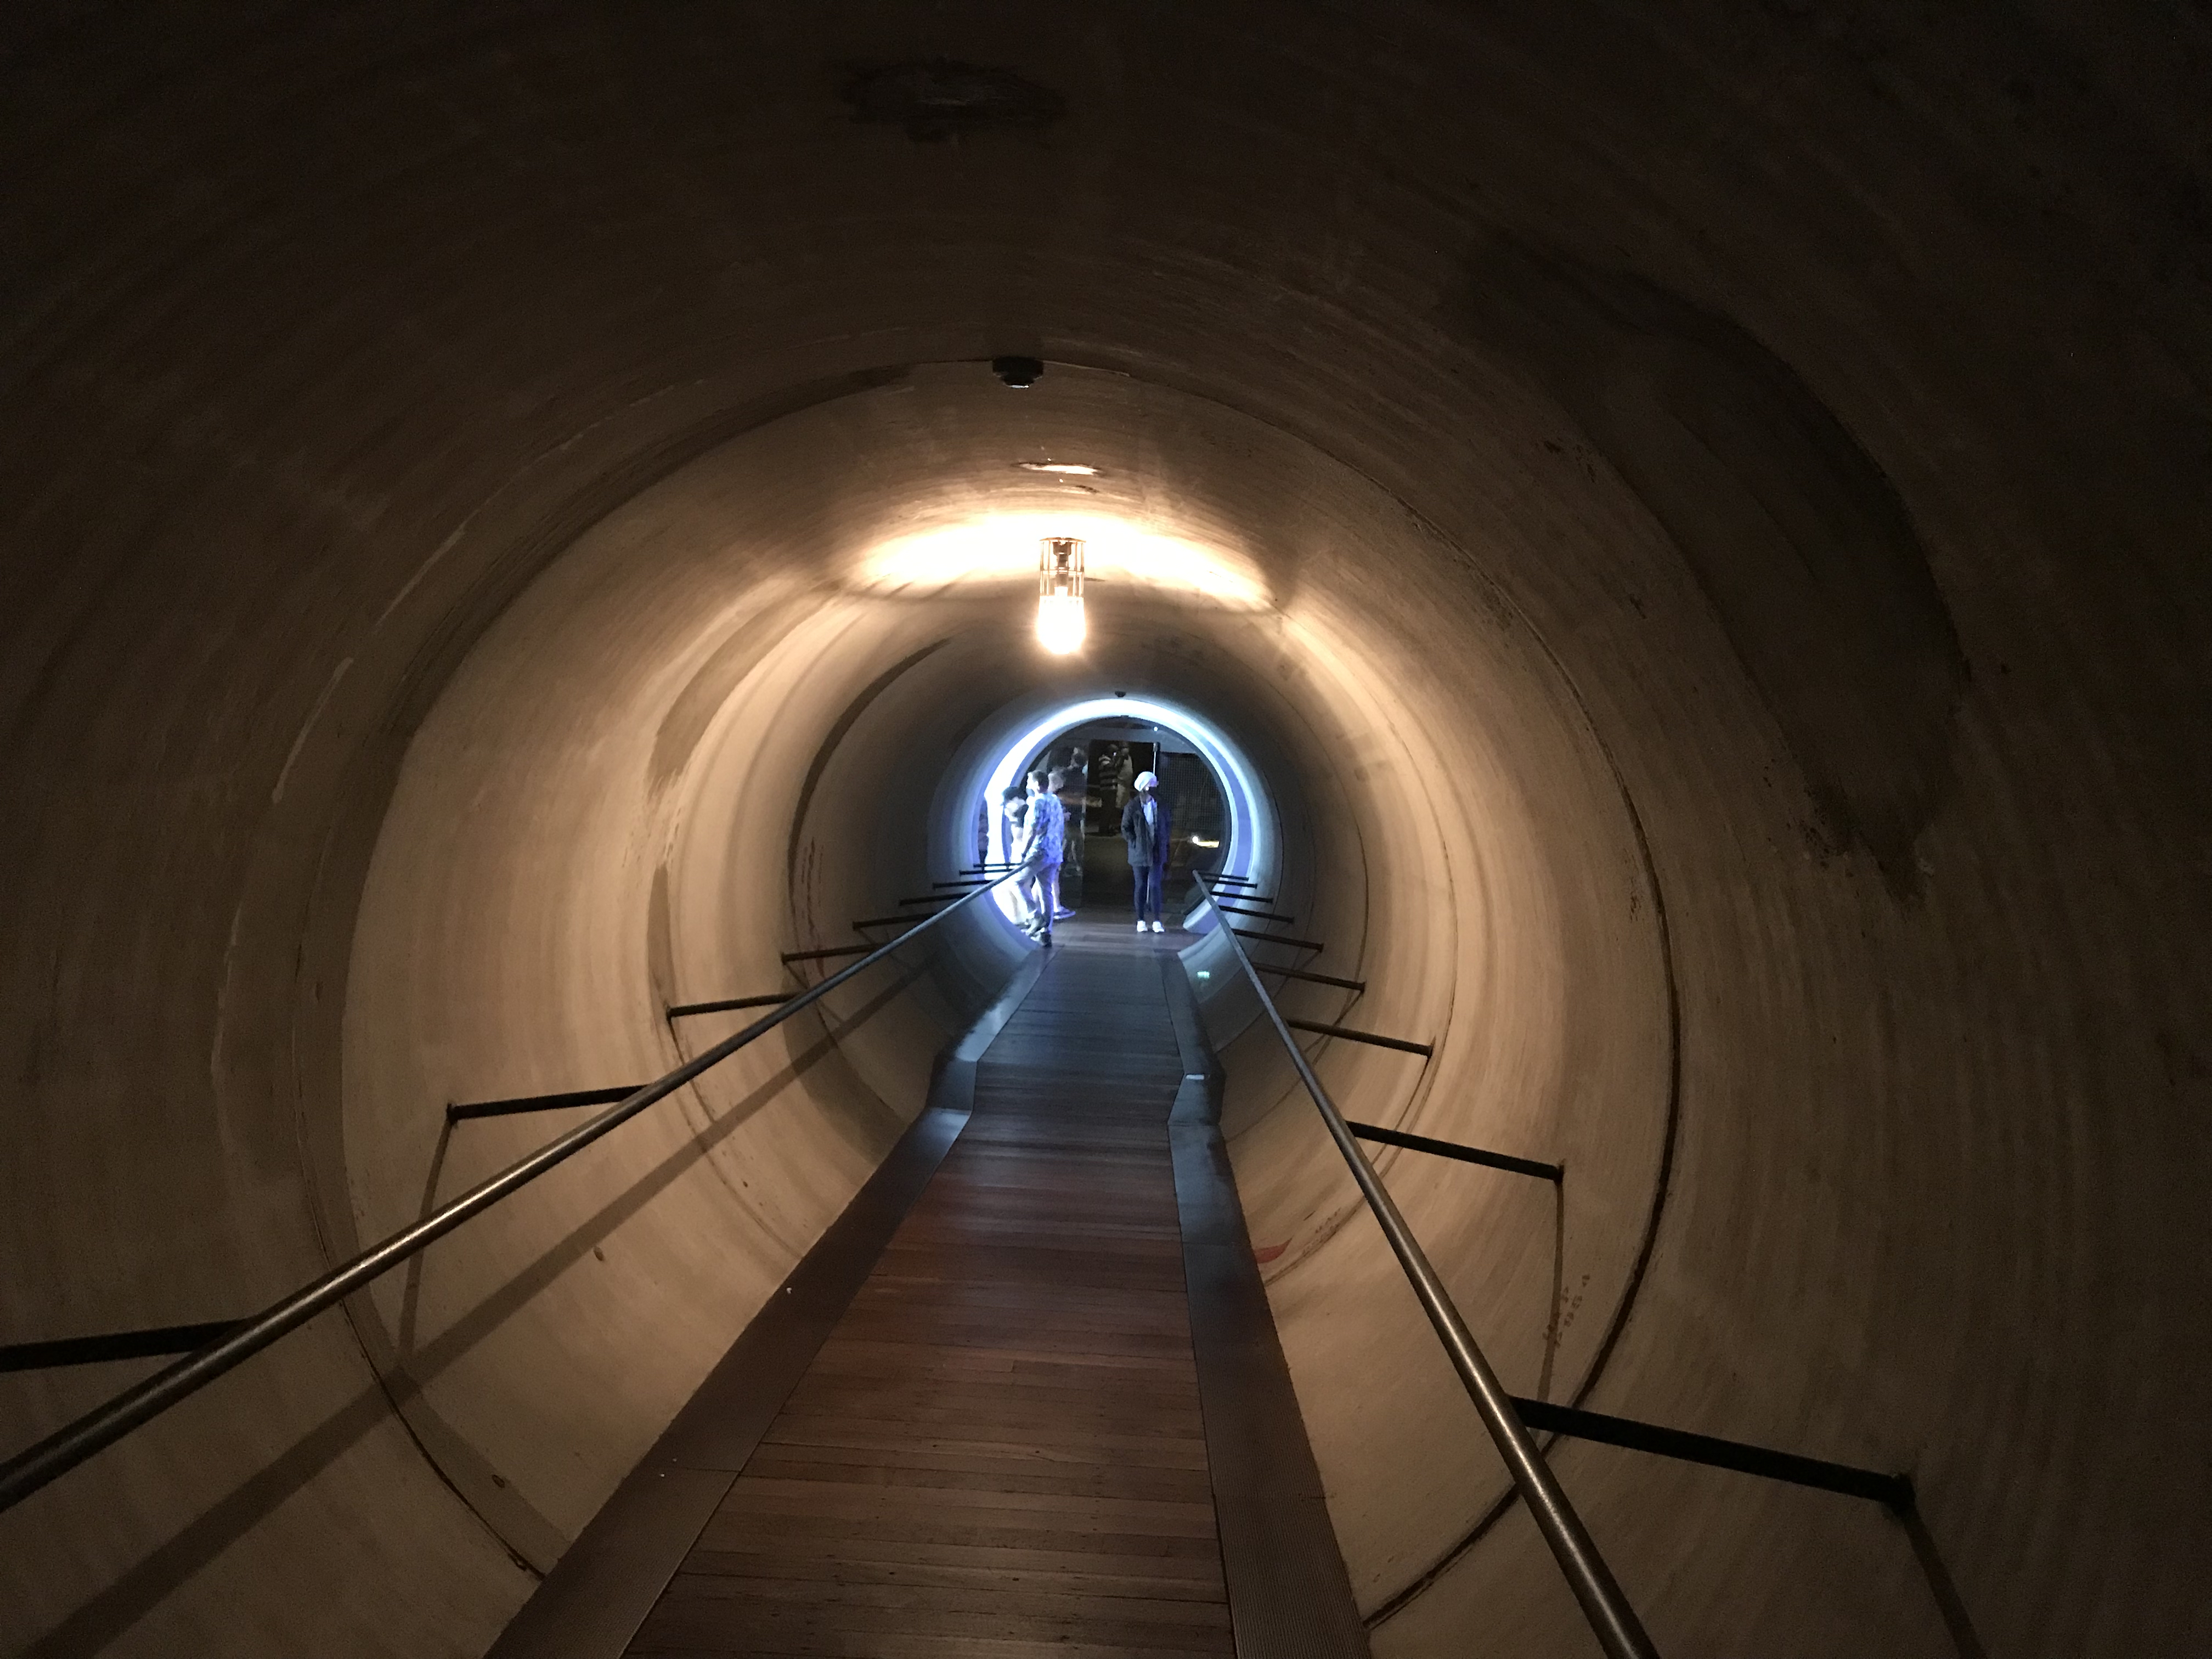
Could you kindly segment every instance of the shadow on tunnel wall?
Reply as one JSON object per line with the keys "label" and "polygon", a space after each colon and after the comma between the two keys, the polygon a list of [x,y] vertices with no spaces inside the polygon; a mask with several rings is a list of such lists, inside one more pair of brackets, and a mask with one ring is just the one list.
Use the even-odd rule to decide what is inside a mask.
{"label": "shadow on tunnel wall", "polygon": [[1952,787],[1954,727],[1970,671],[1911,516],[1884,471],[1797,373],[1735,321],[1642,277],[1494,234],[1471,252],[1441,307],[1446,322],[1508,362],[1565,408],[1677,544],[1804,773],[1814,813],[1808,836],[1824,856],[1861,846],[1874,858],[1893,896],[1911,900],[1921,889],[1915,844]]}

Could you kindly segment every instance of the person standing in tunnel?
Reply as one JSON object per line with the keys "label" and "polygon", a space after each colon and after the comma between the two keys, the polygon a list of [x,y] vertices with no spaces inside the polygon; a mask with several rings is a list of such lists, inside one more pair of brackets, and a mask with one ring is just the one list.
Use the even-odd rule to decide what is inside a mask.
{"label": "person standing in tunnel", "polygon": [[1152,933],[1164,932],[1163,898],[1171,844],[1171,817],[1169,804],[1159,795],[1157,775],[1147,769],[1134,779],[1134,793],[1123,809],[1121,829],[1128,853],[1128,860],[1134,884],[1137,931],[1145,932],[1148,920]]}
{"label": "person standing in tunnel", "polygon": [[1029,773],[1027,813],[1018,858],[1023,868],[1014,884],[1027,890],[1033,909],[1026,928],[1045,946],[1049,948],[1065,841],[1065,811],[1057,796],[1049,792],[1048,774],[1041,769]]}
{"label": "person standing in tunnel", "polygon": [[[1010,866],[1020,862],[1018,851],[1024,838],[1028,811],[1025,793],[1019,785],[1009,785],[1002,793],[1000,805],[1002,836],[1000,857]],[[1018,878],[1012,884],[1018,922],[1026,928],[1032,918],[1024,878]]]}
{"label": "person standing in tunnel", "polygon": [[1050,790],[1062,805],[1064,828],[1062,861],[1054,896],[1054,921],[1071,920],[1075,913],[1067,896],[1070,884],[1079,897],[1081,894],[1086,779],[1082,750],[1072,750],[1066,766],[1050,771]]}

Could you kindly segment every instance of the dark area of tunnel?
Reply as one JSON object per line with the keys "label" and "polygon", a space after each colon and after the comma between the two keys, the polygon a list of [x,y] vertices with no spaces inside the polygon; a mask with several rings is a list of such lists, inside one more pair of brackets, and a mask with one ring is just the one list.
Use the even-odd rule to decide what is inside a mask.
{"label": "dark area of tunnel", "polygon": [[[1377,985],[1366,1017],[1445,1037],[1443,1085],[1344,1063],[1340,1086],[1432,1127],[1571,1141],[1576,1168],[1667,1115],[1668,1175],[1641,1141],[1572,1229],[1599,1258],[1566,1303],[1571,1382],[1610,1408],[1910,1472],[1992,1652],[2187,1653],[2203,1649],[2204,1271],[2207,568],[2212,462],[2207,22],[2188,8],[1932,16],[1877,5],[1579,7],[1546,15],[1127,6],[1065,20],[1002,8],[492,7],[460,17],[379,3],[196,18],[145,7],[22,7],[4,27],[0,718],[5,823],[6,1336],[222,1316],[311,1275],[424,1183],[405,1103],[544,1065],[615,1067],[661,1054],[643,993],[739,988],[934,872],[871,804],[925,780],[989,711],[969,687],[1019,641],[1018,596],[857,598],[842,571],[904,522],[1080,501],[1236,550],[1267,594],[1251,615],[1107,586],[1096,664],[1212,695],[1267,747],[1354,758],[1284,773],[1311,839],[1285,868]],[[916,1066],[1002,963],[983,942],[846,1009],[422,1281],[393,1328],[358,1309],[8,1517],[3,1641],[33,1651],[477,1652],[623,1466],[910,1110]],[[1429,1455],[1451,1400],[1400,1346],[1377,1387],[1332,1346],[1387,1285],[1260,1054],[1237,1050],[1237,1157],[1339,1525],[1381,1652],[1447,1652],[1471,1620],[1522,1651],[1579,1651],[1573,1613],[1476,1453]],[[1592,1451],[1561,1467],[1668,1645],[1686,1651],[1942,1651],[1910,1553],[1880,1519]],[[1401,1163],[1392,1171],[1517,1364],[1527,1286],[1551,1282],[1549,1224]],[[129,1376],[7,1378],[0,1426],[25,1442]],[[516,1454],[495,1419],[564,1366],[573,1468]],[[678,1315],[662,1366],[616,1385],[626,1298]],[[741,777],[766,809],[709,857],[700,801]],[[1680,1047],[1656,1044],[1651,922],[1663,891]],[[1011,470],[1091,445],[1114,465],[1079,488]],[[669,1237],[696,1225],[732,1265],[712,1285]],[[454,1073],[379,1072],[377,1033]],[[659,834],[690,850],[591,886]],[[696,552],[725,518],[750,540],[723,567]],[[1018,394],[988,378],[1009,354],[1048,365]],[[594,733],[585,689],[639,714]]]}

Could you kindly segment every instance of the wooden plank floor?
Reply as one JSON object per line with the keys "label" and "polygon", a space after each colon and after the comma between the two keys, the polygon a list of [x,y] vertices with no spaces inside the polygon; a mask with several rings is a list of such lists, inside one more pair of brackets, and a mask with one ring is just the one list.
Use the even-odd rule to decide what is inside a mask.
{"label": "wooden plank floor", "polygon": [[1176,939],[1141,939],[1103,923],[1064,926],[1051,964],[979,1066],[974,1116],[627,1651],[637,1655],[864,1656],[874,1659],[1148,1659],[1233,1653],[1194,1364],[1167,1118],[1182,1072],[1158,961]]}

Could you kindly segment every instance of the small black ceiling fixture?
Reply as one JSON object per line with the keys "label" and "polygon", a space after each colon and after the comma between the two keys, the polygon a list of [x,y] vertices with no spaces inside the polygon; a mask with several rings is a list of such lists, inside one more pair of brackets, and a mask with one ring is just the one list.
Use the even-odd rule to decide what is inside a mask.
{"label": "small black ceiling fixture", "polygon": [[1045,373],[1045,364],[1038,358],[1019,356],[1002,356],[994,359],[991,365],[993,373],[1011,389],[1025,389],[1033,385]]}

